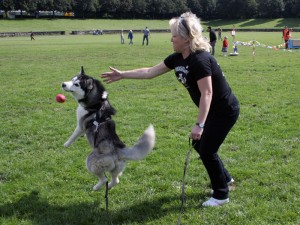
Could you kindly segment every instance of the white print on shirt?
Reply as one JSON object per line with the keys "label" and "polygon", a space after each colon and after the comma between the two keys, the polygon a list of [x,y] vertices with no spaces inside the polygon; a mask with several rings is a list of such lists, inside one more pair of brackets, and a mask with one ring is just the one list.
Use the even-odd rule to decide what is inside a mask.
{"label": "white print on shirt", "polygon": [[180,73],[178,77],[178,79],[181,83],[185,85],[186,83],[186,79],[184,74]]}
{"label": "white print on shirt", "polygon": [[188,73],[189,73],[188,68],[188,66],[184,67],[185,66],[177,66],[179,67],[175,67],[175,73],[177,77],[177,78],[186,88],[190,88],[189,87],[186,82],[186,78]]}

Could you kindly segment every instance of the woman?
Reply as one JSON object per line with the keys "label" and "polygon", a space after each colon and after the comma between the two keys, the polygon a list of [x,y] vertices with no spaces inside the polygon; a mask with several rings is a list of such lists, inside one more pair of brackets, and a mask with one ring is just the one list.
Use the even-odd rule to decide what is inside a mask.
{"label": "woman", "polygon": [[190,136],[193,140],[193,146],[198,153],[209,175],[213,189],[211,198],[202,204],[204,206],[218,206],[229,202],[229,194],[228,183],[234,181],[225,168],[217,153],[220,146],[237,119],[239,114],[239,104],[236,98],[233,94],[215,58],[209,53],[210,49],[210,44],[202,35],[202,27],[198,18],[193,14],[188,12],[181,15],[181,17],[171,19],[169,23],[171,28],[173,48],[175,52],[167,57],[164,61],[150,68],[142,68],[125,71],[121,71],[111,67],[111,72],[105,72],[101,76],[107,84],[123,79],[151,79],[174,69],[177,78],[187,89],[193,101],[199,109],[198,115],[195,118],[195,123],[191,131]]}

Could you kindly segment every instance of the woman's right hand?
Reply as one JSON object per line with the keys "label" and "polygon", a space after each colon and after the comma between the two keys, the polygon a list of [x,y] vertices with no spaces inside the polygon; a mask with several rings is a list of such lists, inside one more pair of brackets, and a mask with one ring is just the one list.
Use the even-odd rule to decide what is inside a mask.
{"label": "woman's right hand", "polygon": [[108,84],[118,80],[122,79],[121,71],[118,70],[112,67],[109,67],[111,71],[112,72],[105,72],[101,74],[101,78],[103,78],[103,81]]}
{"label": "woman's right hand", "polygon": [[190,134],[190,138],[194,140],[200,140],[203,132],[203,128],[201,128],[197,125],[195,125],[192,130]]}

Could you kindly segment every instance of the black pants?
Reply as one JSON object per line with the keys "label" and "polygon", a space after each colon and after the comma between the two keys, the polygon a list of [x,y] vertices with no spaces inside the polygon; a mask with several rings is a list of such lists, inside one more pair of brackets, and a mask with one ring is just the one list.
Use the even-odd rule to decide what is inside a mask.
{"label": "black pants", "polygon": [[285,44],[285,48],[288,49],[288,41],[290,40],[284,40]]}
{"label": "black pants", "polygon": [[232,107],[226,112],[214,114],[208,116],[206,121],[204,130],[200,141],[194,141],[194,146],[195,150],[199,153],[201,159],[207,171],[211,181],[212,189],[214,190],[213,197],[220,200],[228,198],[229,192],[227,182],[229,182],[232,178],[228,172],[225,168],[222,162],[217,153],[220,146],[223,142],[231,129],[237,120],[239,115],[239,106]]}
{"label": "black pants", "polygon": [[144,35],[143,38],[143,43],[142,43],[144,46],[144,42],[146,39],[146,45],[148,45],[148,35]]}

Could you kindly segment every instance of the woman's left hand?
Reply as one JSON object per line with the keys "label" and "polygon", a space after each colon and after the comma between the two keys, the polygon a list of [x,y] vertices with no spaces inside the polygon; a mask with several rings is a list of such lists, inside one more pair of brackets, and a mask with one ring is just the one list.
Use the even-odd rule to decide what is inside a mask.
{"label": "woman's left hand", "polygon": [[200,126],[195,125],[192,130],[190,134],[190,138],[194,140],[200,140],[203,132],[203,128],[198,127]]}

